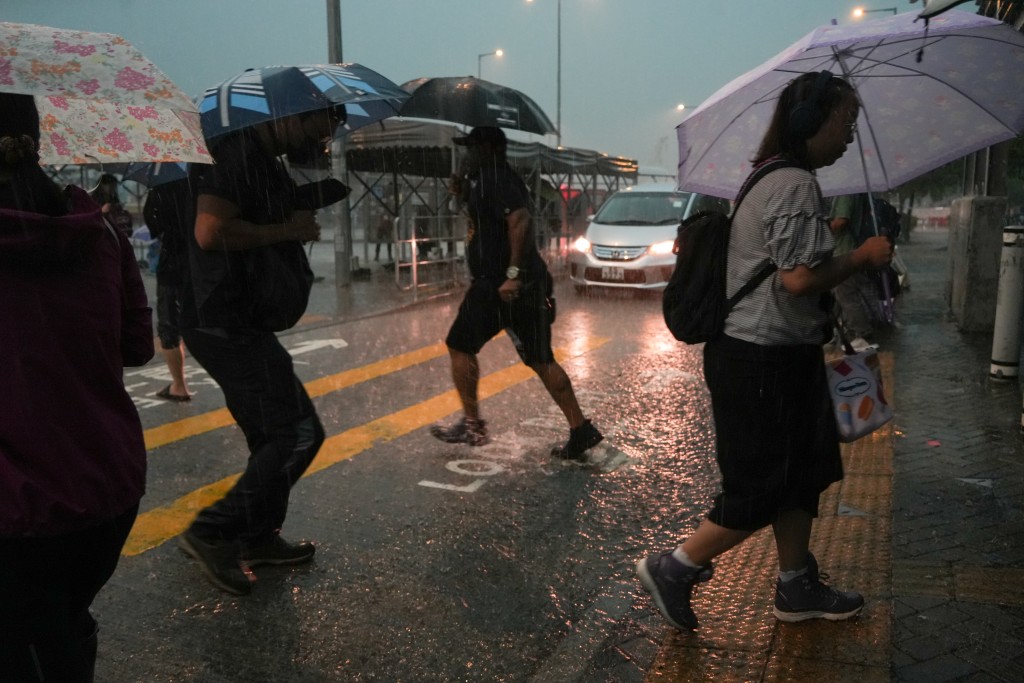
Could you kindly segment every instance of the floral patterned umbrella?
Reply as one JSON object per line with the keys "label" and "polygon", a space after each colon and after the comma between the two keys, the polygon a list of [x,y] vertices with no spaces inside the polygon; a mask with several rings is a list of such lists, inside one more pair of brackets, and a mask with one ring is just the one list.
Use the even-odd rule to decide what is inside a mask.
{"label": "floral patterned umbrella", "polygon": [[40,157],[43,164],[69,164],[144,161],[187,161],[213,163],[202,136],[197,108],[183,92],[124,38],[114,35],[32,25],[0,22],[0,91],[35,95],[41,123]]}
{"label": "floral patterned umbrella", "polygon": [[836,163],[817,172],[825,196],[890,189],[953,160],[1024,132],[1024,35],[997,20],[953,9],[930,20],[928,29],[910,13],[845,25],[820,27],[767,62],[732,81],[704,102],[677,127],[679,146],[679,187],[728,199],[734,197],[750,170],[750,164],[772,115],[778,95],[792,79],[803,73],[827,70],[844,77],[855,87],[862,106],[857,124],[856,145]]}

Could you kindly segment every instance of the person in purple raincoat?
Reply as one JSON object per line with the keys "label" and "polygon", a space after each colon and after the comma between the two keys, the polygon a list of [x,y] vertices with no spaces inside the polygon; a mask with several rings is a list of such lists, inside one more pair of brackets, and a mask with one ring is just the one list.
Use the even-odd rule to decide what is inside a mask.
{"label": "person in purple raincoat", "polygon": [[141,421],[123,382],[123,367],[144,365],[154,354],[151,314],[135,257],[126,237],[103,221],[100,207],[83,189],[58,187],[38,165],[39,119],[32,96],[0,94],[0,295],[0,501],[0,681],[76,683],[93,680],[98,628],[88,609],[97,593],[113,574],[145,489],[146,457]]}

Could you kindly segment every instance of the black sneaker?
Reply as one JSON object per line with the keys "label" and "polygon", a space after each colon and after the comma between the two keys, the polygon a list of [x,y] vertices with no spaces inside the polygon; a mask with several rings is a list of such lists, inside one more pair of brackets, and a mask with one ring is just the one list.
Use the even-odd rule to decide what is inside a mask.
{"label": "black sneaker", "polygon": [[250,595],[255,577],[242,566],[236,542],[212,541],[202,540],[190,530],[186,530],[179,538],[179,547],[190,556],[199,562],[200,567],[211,583],[225,591],[237,595]]}
{"label": "black sneaker", "polygon": [[253,567],[261,565],[295,565],[307,562],[313,558],[316,549],[312,543],[305,541],[291,543],[285,540],[278,534],[274,534],[271,539],[257,546],[242,551],[242,559],[248,566]]}
{"label": "black sneaker", "polygon": [[695,584],[710,580],[713,575],[713,564],[698,568],[687,567],[672,556],[672,550],[661,554],[648,557],[639,561],[636,566],[636,572],[643,586],[651,595],[660,612],[669,623],[681,630],[695,630],[699,623],[690,605],[692,590]]}
{"label": "black sneaker", "polygon": [[449,443],[461,443],[473,446],[481,446],[487,444],[490,440],[486,428],[486,422],[481,419],[463,417],[457,422],[450,426],[434,425],[430,428],[431,435],[440,440]]}
{"label": "black sneaker", "polygon": [[585,452],[602,441],[604,437],[591,422],[588,418],[578,427],[570,429],[570,437],[564,445],[556,447],[552,450],[552,456],[567,460],[584,461],[586,457]]}
{"label": "black sneaker", "polygon": [[808,552],[808,566],[805,574],[784,583],[777,579],[774,609],[774,615],[782,622],[798,622],[811,619],[821,618],[832,621],[844,620],[854,616],[860,612],[864,604],[864,598],[859,593],[839,591],[823,582],[828,579],[828,575],[819,573],[817,562],[812,554]]}

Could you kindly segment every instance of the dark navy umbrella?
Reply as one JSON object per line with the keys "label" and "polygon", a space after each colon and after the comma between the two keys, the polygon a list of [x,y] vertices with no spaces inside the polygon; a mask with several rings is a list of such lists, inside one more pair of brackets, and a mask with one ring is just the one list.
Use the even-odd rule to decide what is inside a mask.
{"label": "dark navy umbrella", "polygon": [[132,180],[148,187],[152,187],[188,177],[188,164],[180,162],[160,162],[156,163],[140,162],[128,163],[121,179],[125,181]]}
{"label": "dark navy umbrella", "polygon": [[410,96],[401,87],[372,70],[355,63],[297,66],[273,66],[248,70],[206,90],[198,103],[204,135],[209,139],[237,130],[291,115],[331,108],[340,104],[345,105],[348,119],[344,129],[351,130],[397,114],[402,104]]}
{"label": "dark navy umbrella", "polygon": [[517,90],[471,76],[422,78],[406,82],[401,87],[413,94],[402,107],[401,116],[442,120],[474,127],[479,126],[499,127],[544,135],[556,132],[556,128],[541,108],[528,96]]}

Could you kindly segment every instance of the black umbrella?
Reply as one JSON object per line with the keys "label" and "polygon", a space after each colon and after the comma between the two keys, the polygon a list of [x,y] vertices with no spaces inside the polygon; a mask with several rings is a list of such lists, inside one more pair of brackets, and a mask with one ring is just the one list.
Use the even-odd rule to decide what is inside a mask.
{"label": "black umbrella", "polygon": [[532,99],[520,91],[470,76],[422,78],[406,82],[401,87],[412,95],[400,109],[400,116],[442,120],[469,126],[492,126],[539,134],[555,133],[556,129],[546,114]]}

